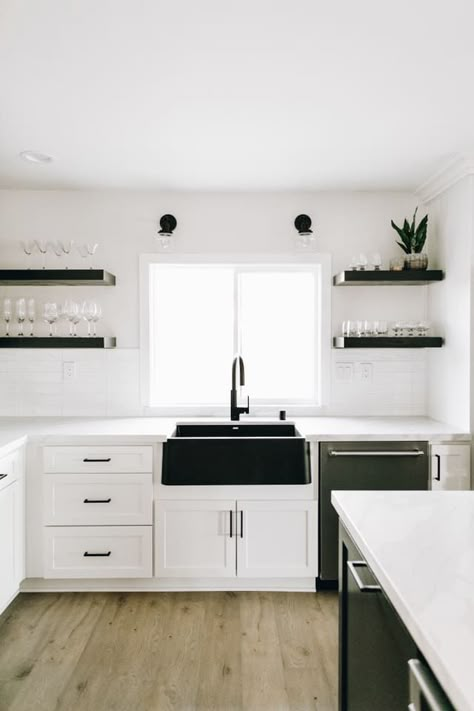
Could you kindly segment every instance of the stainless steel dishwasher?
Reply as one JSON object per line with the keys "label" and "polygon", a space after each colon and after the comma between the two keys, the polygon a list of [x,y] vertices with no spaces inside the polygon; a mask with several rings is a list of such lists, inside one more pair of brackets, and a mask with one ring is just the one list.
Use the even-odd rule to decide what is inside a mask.
{"label": "stainless steel dishwasher", "polygon": [[429,489],[429,462],[427,442],[320,442],[319,461],[319,577],[317,583],[317,588],[336,587],[338,575],[338,516],[331,503],[331,491],[336,490],[423,490]]}

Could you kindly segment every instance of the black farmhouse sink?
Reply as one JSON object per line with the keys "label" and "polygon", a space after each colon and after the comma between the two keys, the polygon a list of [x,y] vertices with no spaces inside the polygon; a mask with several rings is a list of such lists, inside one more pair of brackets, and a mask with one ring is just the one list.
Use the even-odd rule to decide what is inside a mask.
{"label": "black farmhouse sink", "polygon": [[304,438],[292,423],[236,423],[202,424],[178,424],[174,433],[164,444],[163,453],[162,483],[168,485],[216,485],[307,484],[311,482],[308,446]]}

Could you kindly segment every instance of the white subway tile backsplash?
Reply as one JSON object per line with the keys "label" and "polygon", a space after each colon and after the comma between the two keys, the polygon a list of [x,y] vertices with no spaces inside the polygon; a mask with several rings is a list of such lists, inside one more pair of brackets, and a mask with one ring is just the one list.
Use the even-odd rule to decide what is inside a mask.
{"label": "white subway tile backsplash", "polygon": [[[58,350],[13,350],[0,352],[0,416],[138,416],[146,414],[140,400],[140,366],[139,349],[118,349],[101,351],[74,349]],[[325,411],[333,415],[422,415],[426,413],[426,376],[427,356],[423,351],[377,351],[355,349],[350,351],[332,350],[330,402]],[[75,363],[75,377],[64,381],[63,362]],[[371,364],[371,377],[367,380],[360,379],[361,364]],[[352,378],[339,377],[344,364],[351,365]]]}

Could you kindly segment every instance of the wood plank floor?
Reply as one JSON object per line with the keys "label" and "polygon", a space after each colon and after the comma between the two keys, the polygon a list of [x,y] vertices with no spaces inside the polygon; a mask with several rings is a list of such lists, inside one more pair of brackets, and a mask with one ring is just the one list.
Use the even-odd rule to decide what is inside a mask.
{"label": "wood plank floor", "polygon": [[20,595],[0,618],[0,711],[241,711],[332,711],[336,710],[337,664],[337,597],[335,593],[295,593],[206,592],[202,593],[78,593]]}

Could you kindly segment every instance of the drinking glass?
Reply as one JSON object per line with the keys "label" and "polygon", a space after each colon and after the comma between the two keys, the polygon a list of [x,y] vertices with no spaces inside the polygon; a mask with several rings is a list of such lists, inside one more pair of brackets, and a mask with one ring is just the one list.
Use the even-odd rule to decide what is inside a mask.
{"label": "drinking glass", "polygon": [[27,304],[27,316],[30,326],[30,334],[31,338],[34,334],[34,326],[36,315],[36,306],[35,299],[29,298]]}
{"label": "drinking glass", "polygon": [[5,298],[3,304],[3,318],[5,322],[6,326],[6,330],[5,335],[7,338],[9,335],[9,324],[11,320],[12,314],[12,304],[10,298]]}
{"label": "drinking glass", "polygon": [[30,258],[33,254],[35,250],[35,241],[21,241],[20,243],[23,251],[26,256],[26,263],[27,269],[31,269],[31,262]]}
{"label": "drinking glass", "polygon": [[96,304],[96,308],[94,316],[92,320],[93,322],[93,336],[96,337],[97,335],[96,329],[97,325],[97,322],[101,319],[102,315],[102,309],[100,305],[101,304]]}
{"label": "drinking glass", "polygon": [[364,336],[364,322],[360,320],[359,320],[355,322],[356,324],[355,331],[356,329],[356,334],[359,338],[360,337]]}
{"label": "drinking glass", "polygon": [[55,324],[59,317],[59,310],[57,304],[53,302],[48,302],[44,304],[43,311],[43,317],[45,321],[49,324],[49,337],[53,336],[53,329]]}
{"label": "drinking glass", "polygon": [[69,320],[69,336],[76,337],[77,335],[77,324],[82,320],[82,316],[79,305],[73,301],[66,301],[63,308],[63,313],[65,317]]}
{"label": "drinking glass", "polygon": [[393,332],[394,336],[399,337],[403,335],[403,324],[399,322],[395,322],[392,327]]}
{"label": "drinking glass", "polygon": [[26,302],[24,298],[19,298],[16,302],[15,307],[16,319],[18,323],[18,336],[24,336],[23,327],[24,322],[26,317]]}
{"label": "drinking glass", "polygon": [[366,255],[364,253],[360,253],[357,262],[357,269],[361,271],[365,271],[367,266],[368,262]]}
{"label": "drinking glass", "polygon": [[430,326],[429,322],[423,321],[417,324],[416,328],[416,332],[418,336],[425,336],[428,334]]}
{"label": "drinking glass", "polygon": [[386,321],[377,321],[376,323],[376,327],[377,335],[382,336],[387,336],[388,332],[388,325]]}
{"label": "drinking glass", "polygon": [[72,240],[68,240],[70,241],[59,241],[58,244],[61,250],[62,254],[66,256],[65,270],[69,268],[69,256],[71,253],[74,245],[74,241]]}
{"label": "drinking glass", "polygon": [[49,247],[49,243],[39,240],[35,240],[34,243],[39,252],[41,253],[42,257],[42,269],[46,269],[46,255],[48,251]]}
{"label": "drinking glass", "polygon": [[91,301],[84,301],[81,310],[83,317],[87,322],[88,330],[88,337],[92,336],[92,332],[91,328],[97,311],[97,306],[95,302]]}
{"label": "drinking glass", "polygon": [[87,254],[90,258],[90,269],[92,269],[93,268],[92,259],[99,245],[98,243],[86,243],[85,248],[86,246]]}
{"label": "drinking glass", "polygon": [[371,259],[371,263],[375,271],[379,271],[381,268],[382,262],[381,255],[377,252],[372,254]]}

